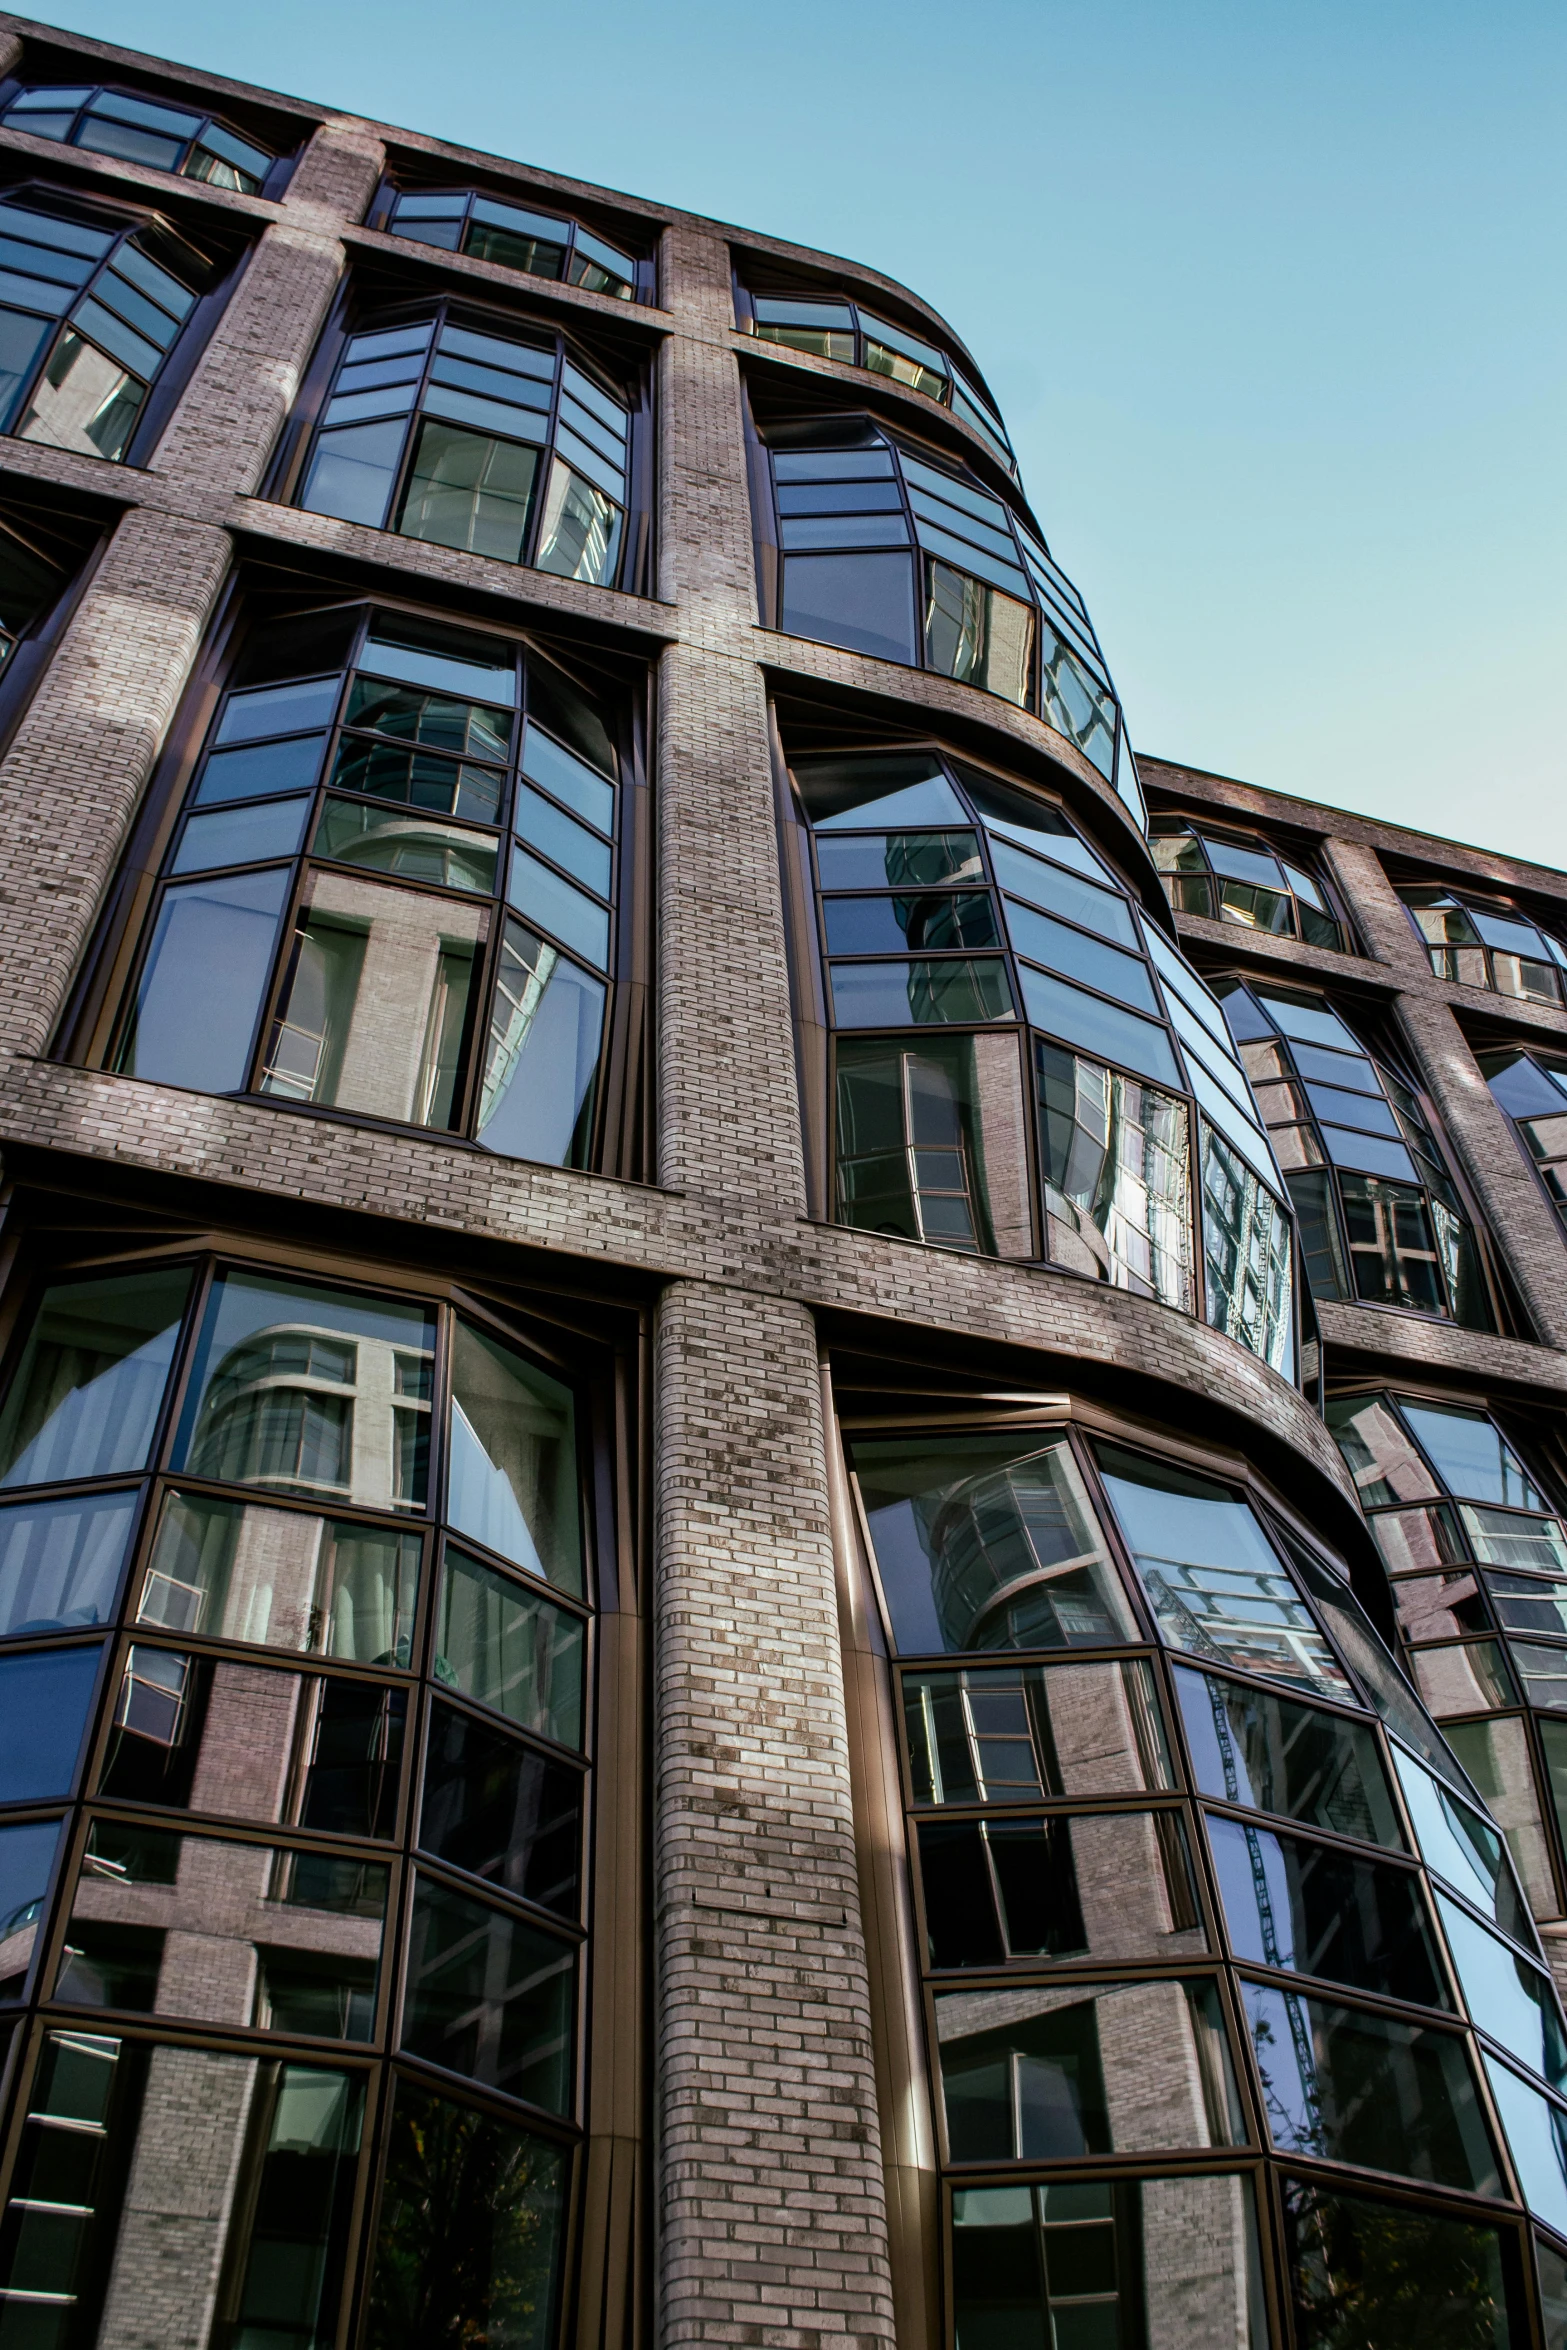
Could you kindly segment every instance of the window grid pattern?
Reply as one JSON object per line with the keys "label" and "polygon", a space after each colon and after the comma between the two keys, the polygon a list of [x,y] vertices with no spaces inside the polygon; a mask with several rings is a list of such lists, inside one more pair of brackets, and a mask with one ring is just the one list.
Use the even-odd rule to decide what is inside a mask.
{"label": "window grid pattern", "polygon": [[[1090,2307],[1107,2340],[1158,2342],[1195,2323],[1204,2341],[1250,2350],[1269,2339],[1259,2272],[1275,2170],[1288,2224],[1297,2197],[1374,2196],[1377,2176],[1417,2184],[1441,2244],[1440,2189],[1454,2187],[1567,2232],[1567,2030],[1500,1833],[1340,1576],[1233,1489],[1062,1429],[981,1434],[847,1435],[855,1494],[897,1686],[929,2069],[939,2139],[958,2350],[1005,2320],[1027,2338],[1067,2339]],[[1282,2252],[1297,2326],[1306,2323],[1325,2252],[1286,2233]],[[1364,2283],[1341,2241],[1332,2282],[1351,2316]],[[1445,2209],[1459,2233],[1488,2216],[1472,2204]],[[1506,2325],[1499,2253],[1490,2267],[1496,2324]],[[1206,2285],[1193,2277],[1192,2229],[1201,2228]]]}
{"label": "window grid pattern", "polygon": [[21,89],[4,105],[5,126],[120,160],[167,171],[220,188],[253,195],[260,193],[276,159],[270,152],[237,135],[215,116],[164,104],[114,88],[41,85]]}
{"label": "window grid pattern", "polygon": [[1567,1224],[1567,1061],[1549,1052],[1512,1048],[1478,1052],[1477,1059],[1494,1099],[1512,1124],[1524,1154],[1533,1167],[1559,1219]]}
{"label": "window grid pattern", "polygon": [[503,1154],[574,1165],[591,1164],[617,960],[618,753],[598,704],[550,664],[511,643],[351,607],[256,637],[213,721],[163,860],[163,877],[109,1060],[124,1073],[212,1092],[241,1092],[466,1135]]}
{"label": "window grid pattern", "polygon": [[1023,517],[963,468],[937,462],[864,419],[771,431],[767,434],[774,511],[763,519],[781,568],[775,623],[784,630],[954,676],[1037,712],[1084,753],[1132,810],[1141,828],[1146,820],[1141,788],[1107,664],[1080,596]]}
{"label": "window grid pattern", "polygon": [[1178,815],[1153,815],[1149,821],[1150,846],[1173,911],[1214,919],[1336,951],[1349,951],[1346,928],[1322,884],[1303,863],[1285,858],[1257,834]]}
{"label": "window grid pattern", "polygon": [[1303,991],[1227,978],[1215,984],[1294,1202],[1305,1268],[1314,1295],[1423,1313],[1482,1329],[1496,1328],[1496,1311],[1477,1238],[1417,1093],[1386,1061],[1369,1055],[1348,1023],[1324,997]]}
{"label": "window grid pattern", "polygon": [[945,405],[981,434],[1014,479],[1018,466],[1004,427],[991,402],[945,351],[905,329],[880,318],[849,299],[814,299],[749,292],[742,287],[737,292],[737,313],[741,327],[757,339],[847,364],[859,365]]}
{"label": "window grid pattern", "polygon": [[631,409],[581,366],[560,337],[466,325],[443,304],[431,314],[347,335],[313,439],[297,499],[305,509],[598,585],[619,585],[627,544],[632,458]]}
{"label": "window grid pattern", "polygon": [[[150,245],[167,255],[174,242],[167,232],[138,223],[108,222],[73,207],[47,208],[42,197],[0,199],[0,429],[23,439],[113,461],[125,459],[147,396],[197,302],[197,291],[147,250]],[[203,275],[197,255],[185,247],[180,264],[194,282]]]}
{"label": "window grid pattern", "polygon": [[795,759],[793,771],[810,840],[835,1056],[833,1089],[835,1214],[843,1221],[969,1252],[1048,1260],[1196,1313],[1287,1372],[1293,1362],[1291,1233],[1281,1181],[1217,1004],[1179,954],[1134,906],[1124,886],[1054,804],[933,754]]}
{"label": "window grid pattern", "polygon": [[[62,1270],[35,1303],[0,1411],[0,1683],[10,1735],[0,1765],[0,1853],[9,1908],[0,1940],[0,1998],[18,2034],[16,2151],[0,2225],[0,2326],[72,2325],[89,2339],[113,2267],[121,2300],[137,2292],[146,2226],[174,2227],[194,2191],[208,2216],[200,2255],[160,2284],[166,2323],[232,2340],[335,2341],[351,2289],[395,2326],[399,2295],[456,2228],[474,2265],[458,2287],[542,2346],[555,2338],[580,2115],[591,1715],[589,1528],[573,1385],[499,1330],[437,1304],[190,1258],[145,1260],[112,1279]],[[467,2149],[470,2198],[490,2164],[486,2207],[454,2208],[441,2168]],[[351,2215],[373,2210],[375,2167],[387,2174],[378,2244]],[[511,2209],[488,2274],[484,2217]],[[336,1401],[327,1444],[310,1407]]]}
{"label": "window grid pattern", "polygon": [[1442,887],[1400,882],[1396,887],[1438,977],[1517,999],[1556,1006],[1567,998],[1567,947],[1509,900],[1456,892]]}
{"label": "window grid pattern", "polygon": [[639,278],[652,275],[647,266],[571,219],[547,215],[467,189],[391,193],[381,201],[387,233],[624,300],[638,299]]}

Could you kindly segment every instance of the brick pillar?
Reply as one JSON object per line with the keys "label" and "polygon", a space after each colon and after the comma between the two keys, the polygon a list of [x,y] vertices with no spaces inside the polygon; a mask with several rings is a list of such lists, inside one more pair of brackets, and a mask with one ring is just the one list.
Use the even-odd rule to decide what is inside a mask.
{"label": "brick pillar", "polygon": [[0,833],[9,880],[0,880],[0,1039],[15,1052],[43,1052],[228,568],[231,544],[224,531],[147,508],[123,517],[0,769]]}
{"label": "brick pillar", "polygon": [[810,1315],[792,1303],[681,1282],[661,1302],[656,1359],[658,1568],[656,1857],[661,2147],[662,2341],[765,2341],[772,2346],[891,2343],[893,2319],[865,1952],[861,1933],[817,1352]]}

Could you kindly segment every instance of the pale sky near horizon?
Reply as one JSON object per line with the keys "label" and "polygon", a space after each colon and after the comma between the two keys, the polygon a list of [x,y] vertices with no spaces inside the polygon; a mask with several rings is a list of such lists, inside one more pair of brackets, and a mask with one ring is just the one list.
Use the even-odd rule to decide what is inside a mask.
{"label": "pale sky near horizon", "polygon": [[954,322],[1002,403],[1039,521],[1090,604],[1140,750],[1567,867],[1567,469],[1563,463],[1561,226],[1567,183],[1567,14],[1538,0],[1318,0],[1313,7],[1220,0],[970,0],[961,12],[918,0],[806,0],[765,12],[705,0],[415,7],[407,0],[284,0],[218,17],[201,0],[75,1],[51,22],[850,256],[904,280]]}

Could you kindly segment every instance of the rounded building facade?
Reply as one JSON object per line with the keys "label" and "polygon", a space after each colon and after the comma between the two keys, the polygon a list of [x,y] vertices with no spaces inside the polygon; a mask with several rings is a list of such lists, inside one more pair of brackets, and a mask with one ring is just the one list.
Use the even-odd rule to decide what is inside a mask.
{"label": "rounded building facade", "polygon": [[1033,508],[980,366],[917,295],[855,263],[6,17],[0,21],[0,1132],[6,1179],[0,1329],[0,2350],[581,2350],[761,2339],[957,2350],[1329,2350],[1414,2340],[1544,2350],[1567,2343],[1567,1293],[1555,1166],[1567,1139],[1567,878],[1137,754],[1102,645]]}

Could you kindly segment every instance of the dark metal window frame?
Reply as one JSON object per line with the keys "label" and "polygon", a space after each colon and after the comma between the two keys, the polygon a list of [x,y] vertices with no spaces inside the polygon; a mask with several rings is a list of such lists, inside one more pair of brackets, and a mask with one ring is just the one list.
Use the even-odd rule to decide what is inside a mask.
{"label": "dark metal window frame", "polygon": [[[1201,867],[1193,869],[1159,866],[1160,877],[1174,912],[1193,914],[1256,930],[1257,936],[1291,936],[1304,944],[1344,953],[1355,953],[1354,933],[1338,896],[1319,869],[1319,861],[1307,852],[1287,852],[1264,833],[1229,821],[1225,814],[1211,821],[1204,811],[1157,809],[1150,812],[1150,844],[1177,839],[1176,826],[1202,857]],[[1280,868],[1282,885],[1275,893],[1289,906],[1294,927],[1290,933],[1276,932],[1246,923],[1240,915],[1229,911],[1224,897],[1227,888],[1270,888],[1270,884],[1245,884],[1216,871],[1207,848],[1210,835],[1246,850],[1271,856]],[[1293,865],[1320,891],[1327,913],[1302,899],[1289,877]],[[1337,929],[1334,941],[1308,938],[1302,914],[1303,904],[1307,913]],[[1208,905],[1184,902],[1180,886],[1190,880],[1210,895]]]}
{"label": "dark metal window frame", "polygon": [[557,210],[558,199],[552,195],[536,196],[532,189],[483,185],[471,180],[419,181],[390,171],[380,184],[364,225],[369,229],[416,244],[426,241],[395,224],[398,210],[404,199],[429,197],[465,200],[462,238],[454,248],[432,244],[429,250],[482,259],[467,254],[466,239],[476,199],[530,213],[541,207],[539,216],[555,219],[567,231],[561,271],[556,278],[521,269],[520,265],[487,261],[489,266],[515,268],[519,276],[583,291],[572,272],[577,256],[577,238],[580,233],[620,252],[633,268],[626,296],[606,297],[644,305],[657,304],[657,257],[618,247],[612,238],[573,212]]}
{"label": "dark metal window frame", "polygon": [[[1558,1047],[1540,1040],[1515,1038],[1507,1043],[1471,1039],[1471,1047],[1499,1112],[1506,1120],[1539,1189],[1560,1224],[1567,1230],[1567,1144],[1560,1150],[1539,1150],[1527,1129],[1558,1114],[1567,1120],[1567,1038]],[[1541,1109],[1526,1113],[1510,1110],[1497,1091],[1497,1079],[1507,1074],[1503,1064],[1514,1066],[1524,1059],[1543,1072],[1559,1072],[1563,1082],[1559,1110]],[[1555,1082],[1547,1073],[1546,1084]]]}
{"label": "dark metal window frame", "polygon": [[[1491,891],[1400,872],[1393,877],[1393,885],[1416,937],[1426,952],[1434,975],[1453,984],[1480,987],[1509,1001],[1547,1004],[1558,1009],[1567,999],[1567,948],[1523,903],[1499,890]],[[1421,928],[1409,893],[1429,893],[1449,898],[1472,922],[1476,913],[1526,925],[1537,934],[1547,952],[1536,958],[1525,957],[1520,950],[1494,947],[1477,932],[1477,945],[1432,943]],[[1552,978],[1553,992],[1550,996],[1530,996],[1497,985],[1496,966],[1498,956],[1512,956],[1521,962],[1535,960]],[[1446,958],[1480,954],[1486,975],[1483,980],[1465,979],[1456,968],[1444,968]]]}
{"label": "dark metal window frame", "polygon": [[[113,81],[69,83],[14,73],[0,83],[0,127],[49,138],[110,163],[130,162],[135,168],[162,170],[198,185],[223,186],[188,169],[202,148],[206,131],[214,128],[267,155],[268,167],[254,190],[227,191],[272,201],[282,195],[294,165],[297,150],[275,150],[239,131],[226,115],[196,102],[186,102],[157,91]],[[182,156],[177,164],[164,165],[116,156],[105,150],[81,145],[80,133],[102,97],[117,97],[199,118],[198,128],[186,139]],[[55,91],[84,90],[87,94],[75,109],[56,108],[55,113],[73,112],[71,128],[65,133],[31,131],[26,116],[12,123],[3,119],[20,98]],[[160,135],[174,139],[172,131]]]}

